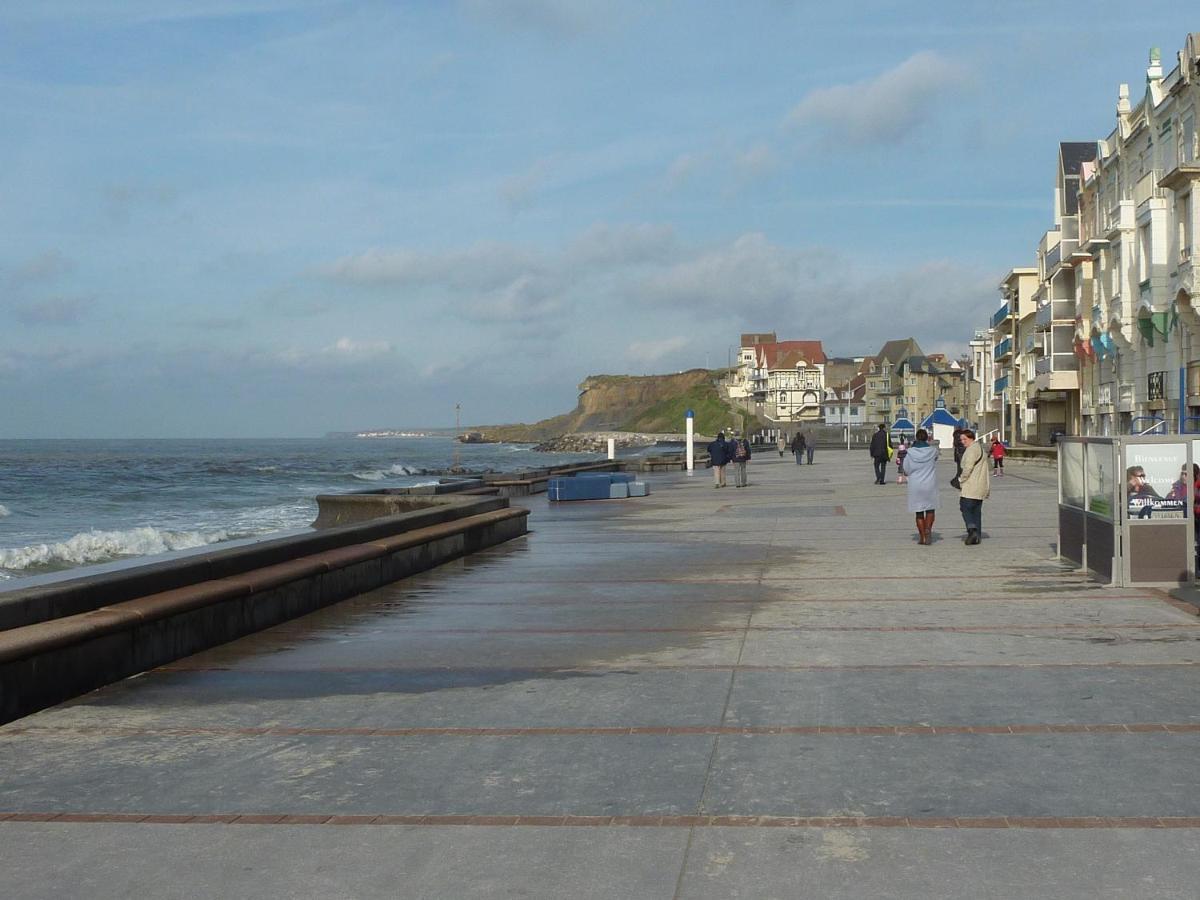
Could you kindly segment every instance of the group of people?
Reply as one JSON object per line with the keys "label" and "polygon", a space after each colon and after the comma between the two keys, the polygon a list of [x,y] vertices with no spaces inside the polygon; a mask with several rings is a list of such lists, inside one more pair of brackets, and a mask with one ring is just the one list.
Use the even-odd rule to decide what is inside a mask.
{"label": "group of people", "polygon": [[708,445],[707,450],[714,477],[714,487],[719,489],[727,486],[726,473],[727,466],[733,465],[735,487],[744,487],[748,484],[747,477],[747,464],[751,457],[751,445],[746,436],[732,431],[727,439],[723,431],[718,433],[716,439]]}
{"label": "group of people", "polygon": [[812,466],[815,449],[815,443],[806,433],[796,432],[789,445],[785,435],[781,433],[777,439],[776,445],[781,458],[788,449],[795,455],[796,465],[801,465],[806,460]]}
{"label": "group of people", "polygon": [[[911,445],[902,435],[898,448],[893,448],[886,426],[881,423],[871,441],[870,452],[874,466],[876,484],[886,484],[886,464],[895,456],[897,464],[898,482],[907,484],[907,502],[909,513],[914,513],[919,545],[932,545],[932,530],[939,501],[936,467],[940,449],[936,442],[931,443],[926,428],[918,429]],[[993,475],[1002,475],[1005,451],[1002,442],[993,439],[986,456],[972,429],[955,429],[953,439],[956,474],[949,484],[960,491],[959,507],[966,528],[965,545],[978,545],[982,538],[982,505],[991,493],[986,459],[989,455],[993,462]]]}

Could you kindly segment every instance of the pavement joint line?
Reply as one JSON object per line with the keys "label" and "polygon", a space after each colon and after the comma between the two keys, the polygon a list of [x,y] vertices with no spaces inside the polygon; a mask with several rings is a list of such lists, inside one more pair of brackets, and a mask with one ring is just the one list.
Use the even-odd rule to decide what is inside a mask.
{"label": "pavement joint line", "polygon": [[882,725],[780,725],[738,726],[734,725],[654,726],[414,727],[205,726],[119,727],[62,725],[9,726],[0,730],[0,737],[22,735],[51,737],[65,733],[117,737],[233,736],[258,737],[334,736],[339,737],[453,737],[664,736],[817,736],[917,736],[1065,734],[1142,734],[1147,733],[1200,734],[1200,722],[1151,723],[1133,722],[1129,723],[1024,723],[957,725],[902,724]]}
{"label": "pavement joint line", "polygon": [[[844,578],[817,576],[792,576],[781,575],[756,578],[705,578],[695,581],[684,578],[589,578],[589,584],[753,584],[759,581],[771,583],[780,582],[806,584],[816,581],[844,581]],[[967,581],[971,579],[961,575],[860,575],[854,577],[858,581]],[[472,577],[472,584],[549,584],[579,584],[577,578],[506,578],[496,581],[483,581]],[[1089,582],[1074,581],[1063,581],[1064,586],[1077,583],[1082,587],[1097,587]],[[1058,572],[1048,572],[1048,577],[1054,576]]]}
{"label": "pavement joint line", "polygon": [[182,814],[0,811],[0,823],[14,824],[33,823],[81,825],[135,824],[140,825],[218,825],[370,827],[392,826],[411,827],[629,827],[700,828],[799,828],[1036,829],[1200,829],[1200,816],[948,816],[942,817],[874,816],[680,815],[575,815],[469,814],[287,814],[276,813]]}
{"label": "pavement joint line", "polygon": [[186,672],[225,672],[238,674],[291,675],[306,675],[322,673],[463,673],[516,672],[533,674],[586,672],[624,674],[647,671],[716,671],[765,672],[844,671],[890,671],[964,669],[983,669],[1180,668],[1186,669],[1200,666],[1200,661],[1160,662],[1109,662],[1054,663],[1050,662],[1010,663],[912,663],[837,665],[815,664],[778,665],[684,664],[620,664],[587,666],[573,665],[535,667],[524,665],[468,666],[321,666],[281,668],[174,664],[157,668],[143,674]]}
{"label": "pavement joint line", "polygon": [[1047,624],[942,626],[934,625],[884,626],[778,625],[716,626],[701,627],[553,628],[419,628],[405,629],[406,633],[428,635],[528,634],[534,635],[685,634],[739,633],[748,632],[786,633],[793,632],[852,632],[890,633],[927,632],[958,633],[1013,633],[1048,631],[1075,631],[1098,630],[1102,631],[1196,629],[1200,628],[1200,622],[1179,622],[1175,623],[1129,623],[1113,624],[1091,623],[1061,623]]}

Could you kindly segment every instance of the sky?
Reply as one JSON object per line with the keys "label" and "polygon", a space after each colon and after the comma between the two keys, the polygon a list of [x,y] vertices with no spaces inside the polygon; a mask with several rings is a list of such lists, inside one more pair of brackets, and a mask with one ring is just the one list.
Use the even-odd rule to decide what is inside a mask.
{"label": "sky", "polygon": [[997,285],[1010,267],[1033,264],[1036,244],[1051,222],[1057,143],[1102,138],[1112,130],[1119,83],[1142,97],[1149,48],[1161,47],[1166,70],[1200,18],[1193,3],[1027,0],[946,3],[632,0],[0,0],[0,437],[298,437],[365,428],[453,426],[456,403],[464,425],[530,421],[569,410],[589,373],[649,374],[725,365],[743,332],[775,331],[781,339],[821,339],[829,355],[869,355],[890,338],[915,336],[927,352],[959,353],[1000,304]]}

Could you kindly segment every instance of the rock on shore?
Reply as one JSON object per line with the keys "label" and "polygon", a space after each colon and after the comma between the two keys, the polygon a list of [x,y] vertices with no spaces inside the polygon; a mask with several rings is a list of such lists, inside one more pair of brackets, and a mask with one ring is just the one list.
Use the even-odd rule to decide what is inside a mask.
{"label": "rock on shore", "polygon": [[652,445],[660,441],[684,441],[684,435],[680,434],[643,433],[604,431],[598,432],[578,432],[565,434],[536,445],[533,449],[537,451],[552,452],[607,453],[607,441],[611,438],[615,440],[617,448],[638,448]]}

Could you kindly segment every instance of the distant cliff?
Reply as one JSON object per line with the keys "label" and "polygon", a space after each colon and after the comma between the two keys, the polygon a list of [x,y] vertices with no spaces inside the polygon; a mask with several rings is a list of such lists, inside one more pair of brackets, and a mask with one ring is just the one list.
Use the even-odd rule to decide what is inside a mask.
{"label": "distant cliff", "polygon": [[[539,442],[575,432],[618,431],[653,433],[679,433],[683,431],[686,409],[695,410],[695,431],[700,434],[713,434],[732,425],[742,426],[746,413],[722,400],[714,383],[719,374],[705,369],[693,369],[678,374],[645,376],[603,375],[588,376],[579,386],[579,400],[573,411],[529,425],[471,426],[471,430],[481,432],[487,439],[520,442]],[[745,427],[754,428],[754,416],[745,420]]]}

